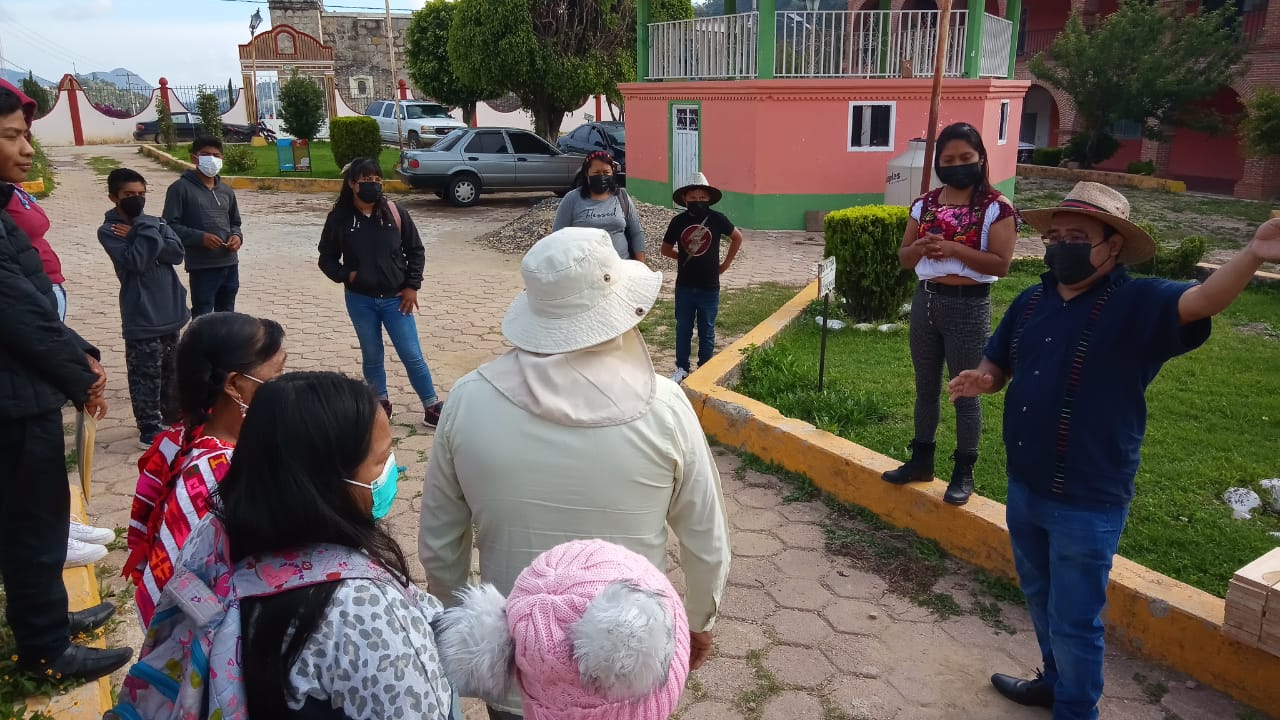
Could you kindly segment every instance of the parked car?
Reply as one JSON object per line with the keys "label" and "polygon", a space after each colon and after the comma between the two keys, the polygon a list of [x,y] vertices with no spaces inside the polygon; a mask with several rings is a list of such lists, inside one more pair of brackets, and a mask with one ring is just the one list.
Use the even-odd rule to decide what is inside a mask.
{"label": "parked car", "polygon": [[[455,129],[465,127],[464,123],[450,116],[448,108],[438,103],[427,101],[404,100],[400,101],[376,101],[369,104],[364,114],[374,118],[378,123],[383,142],[395,144],[399,142],[399,130],[404,133],[404,145],[414,149],[430,146]],[[396,113],[396,107],[400,108],[400,127],[398,131]]]}
{"label": "parked car", "polygon": [[1017,154],[1017,162],[1023,164],[1031,164],[1036,148],[1035,144],[1024,142],[1019,142]]}
{"label": "parked car", "polygon": [[[204,134],[199,115],[187,112],[175,112],[172,116],[177,141],[193,141],[197,135]],[[256,132],[255,128],[247,125],[230,123],[223,123],[223,137],[227,142],[236,143],[248,142]],[[136,123],[133,137],[136,141],[162,143],[158,120]]]}
{"label": "parked car", "polygon": [[596,151],[604,151],[609,153],[620,167],[621,171],[620,184],[625,184],[626,163],[625,158],[625,125],[619,121],[605,121],[584,124],[558,139],[557,144],[562,151],[572,153],[589,154]]}
{"label": "parked car", "polygon": [[529,131],[510,128],[459,128],[442,138],[430,149],[402,151],[397,172],[411,187],[429,189],[456,206],[474,206],[482,193],[510,191],[545,191],[564,193],[571,189],[584,157],[577,154],[568,154]]}

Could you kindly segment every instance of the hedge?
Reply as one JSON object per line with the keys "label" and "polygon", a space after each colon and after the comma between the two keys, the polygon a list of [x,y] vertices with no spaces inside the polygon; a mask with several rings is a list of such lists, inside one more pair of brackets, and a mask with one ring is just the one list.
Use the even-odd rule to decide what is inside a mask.
{"label": "hedge", "polygon": [[1038,148],[1034,150],[1031,165],[1056,167],[1061,166],[1065,150],[1061,147],[1048,147],[1046,148]]}
{"label": "hedge", "polygon": [[835,257],[837,264],[835,290],[844,300],[845,313],[860,322],[894,318],[902,304],[910,298],[914,285],[914,274],[900,267],[897,251],[901,244],[909,216],[908,208],[895,206],[860,206],[831,212],[826,217],[824,225],[825,238],[824,257]]}
{"label": "hedge", "polygon": [[343,168],[356,157],[367,157],[376,159],[380,156],[382,144],[379,126],[374,118],[366,116],[333,118],[330,122],[330,146],[337,168]]}

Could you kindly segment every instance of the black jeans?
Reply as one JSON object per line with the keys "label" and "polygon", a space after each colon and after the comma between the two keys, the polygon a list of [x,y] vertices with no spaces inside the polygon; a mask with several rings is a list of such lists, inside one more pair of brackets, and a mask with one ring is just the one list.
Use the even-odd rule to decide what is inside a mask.
{"label": "black jeans", "polygon": [[14,634],[20,658],[24,664],[38,663],[41,659],[53,661],[69,647],[68,598],[62,577],[69,526],[70,494],[64,457],[65,449],[61,412],[56,410],[39,416],[13,420],[0,420],[0,573],[7,597],[6,616]]}
{"label": "black jeans", "polygon": [[190,299],[192,306],[192,318],[213,312],[223,312],[234,311],[239,285],[238,264],[225,267],[189,270]]}

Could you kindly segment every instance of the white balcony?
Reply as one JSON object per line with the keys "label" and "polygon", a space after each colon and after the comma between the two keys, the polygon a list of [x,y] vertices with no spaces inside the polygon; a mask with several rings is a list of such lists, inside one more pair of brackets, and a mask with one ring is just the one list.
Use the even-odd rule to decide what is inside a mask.
{"label": "white balcony", "polygon": [[755,78],[757,74],[757,36],[758,12],[737,14],[649,24],[649,52],[650,60],[648,80],[679,79],[726,79]]}

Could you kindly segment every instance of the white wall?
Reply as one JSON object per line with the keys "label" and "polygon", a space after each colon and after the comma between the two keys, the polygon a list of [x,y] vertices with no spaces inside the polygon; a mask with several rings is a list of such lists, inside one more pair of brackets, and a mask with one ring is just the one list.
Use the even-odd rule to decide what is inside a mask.
{"label": "white wall", "polygon": [[[510,127],[534,131],[532,117],[522,109],[508,114],[494,110],[482,101],[477,107],[477,125],[483,127]],[[588,117],[594,118],[594,122],[602,119],[595,116],[595,98],[590,98],[582,107],[566,115],[561,125],[561,133],[566,134],[588,121]],[[610,119],[607,103],[602,99],[601,108],[604,121]],[[454,117],[462,121],[462,111],[458,109],[450,113]]]}

